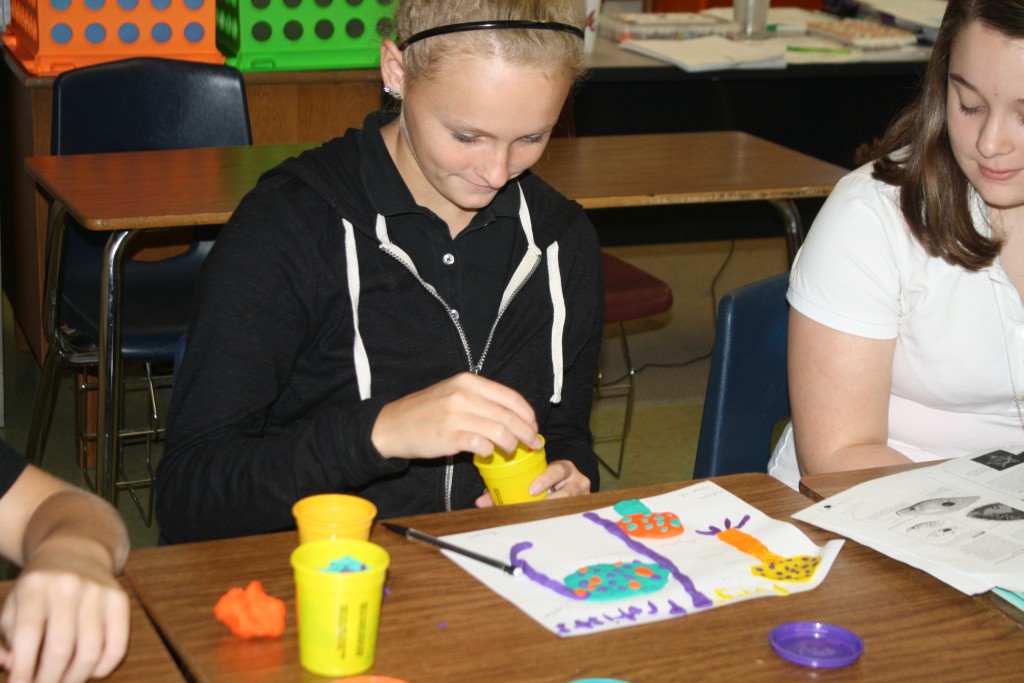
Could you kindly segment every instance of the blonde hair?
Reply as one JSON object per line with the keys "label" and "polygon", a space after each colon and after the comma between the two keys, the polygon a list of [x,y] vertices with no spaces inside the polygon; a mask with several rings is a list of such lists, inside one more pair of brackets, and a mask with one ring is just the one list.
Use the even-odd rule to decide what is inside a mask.
{"label": "blonde hair", "polygon": [[[578,36],[564,32],[544,30],[504,28],[452,33],[428,38],[409,45],[404,51],[405,87],[416,80],[428,79],[453,58],[467,55],[498,58],[517,64],[542,67],[553,72],[563,72],[574,82],[581,78],[586,69],[583,42]],[[586,20],[584,0],[402,0],[396,16],[398,43],[415,34],[428,29],[465,22],[495,20],[523,20],[565,23],[583,29]]]}

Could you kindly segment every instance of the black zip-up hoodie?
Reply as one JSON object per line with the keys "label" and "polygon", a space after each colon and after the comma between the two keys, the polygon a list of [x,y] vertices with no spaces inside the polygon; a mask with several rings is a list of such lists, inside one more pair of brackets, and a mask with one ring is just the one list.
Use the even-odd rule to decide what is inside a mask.
{"label": "black zip-up hoodie", "polygon": [[292,528],[291,506],[303,496],[326,492],[350,492],[375,502],[381,518],[468,507],[485,490],[468,454],[424,460],[383,459],[369,439],[377,414],[386,403],[465,371],[472,371],[518,390],[535,410],[549,460],[570,459],[597,489],[599,477],[588,424],[603,318],[603,282],[597,237],[580,207],[528,172],[504,188],[494,202],[519,200],[519,222],[528,248],[506,289],[485,349],[472,356],[460,324],[436,290],[420,278],[410,258],[390,240],[386,217],[372,204],[361,159],[381,156],[380,128],[393,114],[368,116],[363,131],[352,131],[269,171],[245,198],[222,231],[202,270],[185,359],[177,377],[170,409],[166,445],[157,472],[157,515],[163,537],[175,542],[244,535]]}

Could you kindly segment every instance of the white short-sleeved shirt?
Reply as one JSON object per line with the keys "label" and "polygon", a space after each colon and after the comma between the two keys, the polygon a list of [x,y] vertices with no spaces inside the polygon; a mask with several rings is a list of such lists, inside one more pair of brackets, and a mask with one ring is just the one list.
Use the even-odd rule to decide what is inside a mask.
{"label": "white short-sleeved shirt", "polygon": [[[844,177],[823,205],[793,265],[787,298],[793,308],[811,319],[839,331],[874,339],[896,339],[889,413],[889,445],[916,461],[954,457],[989,448],[1024,448],[1024,434],[1011,387],[1023,391],[1024,305],[1000,263],[973,273],[927,254],[910,233],[898,206],[898,189],[872,178],[869,164]],[[787,426],[769,464],[769,473],[796,489],[799,479],[792,425]],[[987,213],[979,196],[972,198],[975,223],[980,234],[989,235]]]}

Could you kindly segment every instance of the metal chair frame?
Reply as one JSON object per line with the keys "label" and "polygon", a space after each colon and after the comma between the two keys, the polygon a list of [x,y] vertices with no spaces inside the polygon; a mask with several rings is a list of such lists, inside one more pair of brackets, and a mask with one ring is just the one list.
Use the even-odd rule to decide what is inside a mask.
{"label": "metal chair frame", "polygon": [[[65,296],[65,263],[68,258],[68,240],[76,230],[74,248],[88,253],[81,262],[91,269],[99,244],[73,223],[62,206],[52,204],[48,221],[46,274],[43,307],[43,328],[47,344],[26,452],[29,462],[40,462],[53,413],[57,374],[69,367],[81,369],[99,365],[100,342],[62,318],[71,311],[99,336],[114,342],[108,376],[88,378],[75,383],[77,422],[84,428],[79,432],[81,470],[88,486],[113,503],[119,490],[127,490],[147,526],[152,523],[155,474],[152,450],[164,435],[157,398],[157,389],[170,385],[171,356],[158,323],[187,316],[180,300],[188,293],[181,289],[174,319],[162,314],[138,326],[140,337],[126,359],[120,345],[122,296],[113,296],[114,319],[107,320],[102,304],[94,314],[86,308],[61,309],[71,303]],[[156,58],[135,58],[76,70],[67,76],[82,74],[72,90],[55,88],[51,146],[54,154],[154,149],[252,143],[246,95],[242,75],[230,67]],[[97,292],[120,291],[122,276],[121,261],[151,287],[164,285],[164,278],[188,278],[211,246],[213,232],[194,233],[186,258],[168,266],[175,270],[150,269],[129,265],[124,254],[134,232],[112,233],[102,248],[111,266],[104,265],[95,272]],[[97,389],[101,410],[113,418],[99,426],[111,447],[107,454],[97,453],[94,469],[87,466],[88,444],[99,441],[98,434],[83,427],[88,424],[86,393]],[[146,425],[135,428],[125,427],[124,391],[140,381],[148,399]],[[125,466],[124,447],[142,442],[145,447],[144,477],[131,479]],[[88,104],[96,89],[136,99],[141,106],[93,108]],[[163,93],[196,105],[179,109],[165,105]],[[141,363],[142,375],[128,376],[123,365]],[[104,126],[111,116],[119,123],[105,126],[103,135],[91,135],[92,126]],[[92,302],[85,289],[72,289],[79,302]],[[148,504],[144,505],[139,496],[138,489],[149,488]],[[78,274],[78,281],[91,282],[91,270]],[[66,129],[61,122],[70,116],[76,127]]]}
{"label": "metal chair frame", "polygon": [[603,443],[618,442],[620,445],[616,463],[614,467],[598,454],[599,463],[607,469],[616,479],[621,476],[626,441],[631,425],[636,389],[635,370],[633,363],[624,322],[618,323],[620,331],[620,341],[626,365],[626,373],[622,379],[608,384],[603,383],[603,370],[599,364],[595,386],[595,396],[599,399],[625,397],[626,401],[623,425],[620,431],[594,435],[594,444]]}
{"label": "metal chair frame", "polygon": [[[622,430],[594,436],[594,444],[618,441],[620,445],[615,467],[598,455],[599,462],[616,478],[621,477],[627,438],[631,427],[636,391],[636,373],[628,341],[625,323],[632,320],[638,320],[669,311],[672,303],[672,292],[668,285],[654,276],[606,252],[602,252],[605,275],[605,324],[618,324],[620,332],[620,341],[626,366],[626,373],[622,379],[603,385],[603,371],[599,364],[595,385],[595,399],[625,397],[626,403]],[[621,304],[615,305],[614,298],[624,296],[640,299],[634,304],[632,300],[626,311]]]}

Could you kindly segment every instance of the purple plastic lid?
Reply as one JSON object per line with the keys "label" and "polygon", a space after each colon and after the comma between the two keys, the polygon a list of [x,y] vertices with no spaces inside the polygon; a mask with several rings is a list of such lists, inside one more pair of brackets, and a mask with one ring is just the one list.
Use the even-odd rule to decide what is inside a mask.
{"label": "purple plastic lid", "polygon": [[817,622],[792,622],[777,626],[769,633],[769,642],[777,654],[787,660],[799,665],[817,668],[835,668],[844,667],[854,663],[861,655],[864,649],[864,642],[856,633],[834,625]]}

